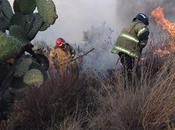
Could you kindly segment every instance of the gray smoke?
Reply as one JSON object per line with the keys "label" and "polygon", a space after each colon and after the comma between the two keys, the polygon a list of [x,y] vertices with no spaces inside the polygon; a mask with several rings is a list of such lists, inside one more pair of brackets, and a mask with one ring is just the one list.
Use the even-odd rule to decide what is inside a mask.
{"label": "gray smoke", "polygon": [[[150,30],[151,34],[150,38],[151,42],[154,38],[154,43],[151,44],[156,44],[163,40],[165,35],[164,34],[163,29],[159,27],[151,17],[150,14],[152,10],[159,6],[164,8],[165,13],[166,17],[170,20],[175,20],[174,14],[175,10],[175,1],[169,0],[121,0],[116,2],[116,24],[117,28],[115,28],[111,39],[116,39],[118,35],[122,28],[130,22],[137,13],[142,12],[147,14],[150,18]],[[110,68],[114,68],[115,64],[117,60],[117,56],[111,54],[110,52],[112,47],[111,44],[104,44],[107,43],[102,41],[109,40],[104,34],[109,34],[103,32],[108,32],[108,30],[104,27],[100,27],[99,25],[99,27],[89,30],[89,32],[92,36],[89,39],[88,45],[94,45],[97,49],[95,53],[95,55],[87,60],[90,66],[99,70],[105,70]],[[112,41],[110,42],[114,44],[114,40],[110,40]],[[111,26],[112,28],[115,26]],[[101,37],[97,36],[100,35]]]}
{"label": "gray smoke", "polygon": [[93,26],[100,26],[104,21],[109,25],[114,28],[116,28],[116,12],[115,14],[116,6],[116,0],[74,0],[76,1],[68,0],[54,0],[55,4],[56,4],[57,8],[58,15],[59,17],[54,26],[51,27],[47,32],[41,33],[36,37],[40,39],[44,38],[47,40],[51,41],[53,43],[57,37],[64,37],[68,42],[73,43],[78,42],[78,43],[82,42],[83,38],[83,31],[87,30]]}
{"label": "gray smoke", "polygon": [[157,7],[159,6],[164,8],[165,13],[167,18],[170,20],[175,21],[175,15],[174,17],[175,7],[175,1],[173,0],[122,0],[117,2],[117,21],[119,29],[120,29],[129,22],[130,22],[137,13],[140,12],[146,13],[150,18],[150,28],[151,32],[155,32],[156,29],[154,27],[155,25],[153,20],[150,16],[151,11]]}
{"label": "gray smoke", "polygon": [[[68,42],[81,42],[83,38],[83,32],[84,30],[88,30],[91,26],[98,26],[102,23],[105,22],[114,30],[113,39],[116,39],[118,34],[123,27],[124,26],[129,23],[138,12],[144,12],[148,14],[149,15],[152,10],[158,6],[164,7],[165,9],[166,16],[171,20],[175,20],[174,14],[175,10],[175,1],[173,0],[102,0],[74,0],[76,1],[68,0],[54,0],[55,3],[57,8],[57,12],[59,17],[55,24],[45,32],[41,32],[37,37],[37,40],[46,40],[47,42],[54,43],[55,39],[60,36],[65,38]],[[14,0],[9,0],[12,4]]]}
{"label": "gray smoke", "polygon": [[90,54],[86,57],[84,59],[85,63],[85,67],[87,68],[91,67],[90,68],[96,69],[99,72],[105,71],[106,70],[111,69],[115,67],[116,59],[116,58],[111,52],[111,48],[113,47],[113,43],[114,41],[112,39],[113,29],[109,27],[106,23],[104,23],[99,26],[95,27],[92,26],[89,30],[88,30],[84,32],[84,39],[85,43],[80,45],[82,48],[83,49],[91,48],[95,48],[95,51]]}
{"label": "gray smoke", "polygon": [[[44,40],[50,44],[54,44],[54,42],[57,37],[61,37],[65,38],[65,40],[71,44],[75,43],[81,46],[85,51],[89,48],[96,48],[96,51],[92,54],[86,57],[86,61],[88,66],[101,70],[105,70],[109,68],[114,67],[117,59],[117,55],[111,55],[110,51],[118,35],[122,28],[130,22],[137,13],[143,12],[149,15],[152,10],[159,6],[164,7],[166,16],[170,20],[175,21],[175,14],[174,16],[175,8],[175,0],[74,0],[76,1],[68,0],[54,0],[57,8],[57,12],[59,17],[55,24],[45,32],[41,32],[37,36],[36,40]],[[150,27],[151,35],[156,35],[156,37],[160,37],[159,31],[163,30],[156,26],[152,18],[151,18]],[[84,31],[88,32],[89,39],[84,42],[83,39],[84,35]],[[110,29],[114,31],[111,34]],[[106,22],[106,25],[101,23]],[[12,4],[13,0],[10,0]]]}
{"label": "gray smoke", "polygon": [[[83,31],[88,29],[92,26],[98,26],[105,21],[108,24],[115,29],[116,27],[116,0],[73,0],[75,1],[69,0],[53,0],[56,6],[58,15],[59,17],[54,25],[49,28],[46,32],[40,32],[37,36],[37,40],[44,40],[53,44],[54,44],[56,38],[59,37],[63,37],[69,42],[73,43],[77,42],[81,42],[83,39]],[[9,0],[12,4],[14,0]]]}

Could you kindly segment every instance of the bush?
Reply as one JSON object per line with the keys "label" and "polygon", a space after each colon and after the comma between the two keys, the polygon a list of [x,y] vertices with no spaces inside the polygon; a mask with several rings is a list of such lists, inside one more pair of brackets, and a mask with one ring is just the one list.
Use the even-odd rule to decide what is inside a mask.
{"label": "bush", "polygon": [[37,129],[37,130],[41,129],[41,130],[45,129],[49,127],[55,127],[55,125],[57,125],[61,123],[67,118],[71,116],[78,115],[83,116],[84,118],[89,116],[90,114],[94,114],[96,107],[97,103],[98,102],[93,99],[95,98],[94,94],[93,89],[100,87],[100,81],[96,80],[95,76],[91,78],[91,75],[87,73],[87,74],[82,73],[81,78],[77,81],[72,82],[71,79],[62,78],[62,79],[55,73],[55,74],[51,73],[51,79],[43,84],[40,88],[36,88],[32,87],[28,88],[25,99],[21,102],[17,102],[15,106],[15,110],[11,117],[10,121],[11,121],[10,125],[13,129],[22,130],[26,129],[27,130],[33,130]]}
{"label": "bush", "polygon": [[25,98],[21,101],[15,104],[14,112],[12,113],[8,122],[3,122],[0,128],[4,130],[6,126],[10,130],[82,130],[80,129],[87,130],[150,130],[173,129],[175,112],[175,86],[174,88],[175,80],[175,60],[174,56],[159,57],[151,53],[148,53],[143,64],[137,67],[139,68],[133,73],[133,81],[135,82],[129,83],[128,89],[124,89],[124,81],[122,72],[120,68],[116,70],[110,69],[107,74],[101,74],[88,70],[81,72],[79,77],[76,81],[68,77],[61,77],[51,69],[50,74],[51,78],[38,88],[32,87],[28,87]]}
{"label": "bush", "polygon": [[[104,86],[107,87],[101,91],[106,92],[106,95],[102,94],[99,94],[99,99],[101,102],[101,106],[102,106],[99,110],[99,114],[93,120],[89,126],[90,130],[130,130],[159,130],[165,128],[173,128],[173,123],[175,111],[175,101],[174,103],[175,96],[175,92],[174,85],[175,77],[174,73],[175,73],[174,67],[175,59],[174,57],[169,57],[168,60],[164,61],[159,68],[159,71],[156,71],[153,76],[154,67],[150,69],[151,65],[145,66],[144,70],[141,75],[142,78],[137,78],[134,80],[138,80],[137,84],[136,89],[129,89],[125,90],[121,88],[122,80],[119,79],[114,86]],[[133,88],[135,84],[130,84],[133,86],[128,88]],[[158,63],[152,60],[151,64],[152,63]],[[154,66],[158,64],[153,64]],[[158,60],[157,58],[154,60]]]}

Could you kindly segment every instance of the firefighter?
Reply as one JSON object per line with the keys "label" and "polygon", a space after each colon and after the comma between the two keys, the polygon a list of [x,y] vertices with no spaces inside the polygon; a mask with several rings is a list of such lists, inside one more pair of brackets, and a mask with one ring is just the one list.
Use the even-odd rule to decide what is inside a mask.
{"label": "firefighter", "polygon": [[50,51],[50,60],[51,66],[53,66],[63,74],[67,69],[69,65],[71,60],[75,57],[76,52],[75,51],[71,45],[67,43],[66,42],[63,38],[58,38],[56,41],[56,43],[54,49]]}
{"label": "firefighter", "polygon": [[129,79],[131,79],[133,69],[137,62],[141,61],[143,59],[142,56],[142,51],[143,49],[147,44],[149,36],[149,31],[148,27],[149,23],[149,19],[147,15],[143,13],[140,13],[136,15],[136,16],[130,24],[124,28],[121,32],[113,49],[112,48],[112,53],[117,54],[118,54],[121,62],[124,68],[125,74],[128,78]]}

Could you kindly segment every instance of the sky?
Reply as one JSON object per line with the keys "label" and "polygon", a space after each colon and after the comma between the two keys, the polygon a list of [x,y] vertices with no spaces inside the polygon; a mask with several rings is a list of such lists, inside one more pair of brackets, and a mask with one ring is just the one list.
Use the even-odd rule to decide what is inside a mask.
{"label": "sky", "polygon": [[43,35],[49,39],[47,40],[52,40],[58,37],[64,37],[67,41],[72,42],[81,42],[83,38],[83,31],[85,31],[89,29],[92,25],[95,26],[101,25],[104,21],[105,22],[111,26],[115,25],[116,18],[115,13],[115,7],[116,9],[115,2],[117,0],[73,0],[75,1],[69,0],[54,0],[55,4],[56,4],[58,16],[58,20],[56,21],[55,25],[45,32],[38,35],[38,38],[43,39]]}
{"label": "sky", "polygon": [[[175,16],[171,13],[175,11],[174,5],[175,5],[173,0],[153,0],[139,0],[53,0],[56,6],[58,17],[58,18],[54,25],[52,25],[49,29],[44,32],[41,32],[37,35],[36,40],[44,40],[48,42],[54,42],[57,37],[62,37],[67,41],[73,43],[81,43],[83,39],[83,31],[84,31],[88,30],[91,26],[99,26],[104,22],[114,30],[114,34],[113,35],[115,40],[117,37],[117,35],[124,25],[131,21],[134,16],[139,12],[149,12],[158,6],[165,6],[165,8],[167,12],[167,14],[170,14],[169,18],[171,18]],[[10,0],[11,4],[12,4],[14,0]]]}
{"label": "sky", "polygon": [[[48,30],[44,32],[40,32],[37,36],[36,39],[43,40],[45,40],[49,42],[54,42],[57,37],[61,37],[65,38],[68,42],[73,42],[73,43],[77,42],[81,42],[83,39],[83,31],[85,31],[89,29],[92,25],[95,26],[99,26],[103,23],[105,22],[110,26],[115,29],[116,21],[116,0],[53,0],[56,6],[57,10],[58,18],[55,24],[48,29]],[[13,3],[13,0],[10,0],[11,3]]]}

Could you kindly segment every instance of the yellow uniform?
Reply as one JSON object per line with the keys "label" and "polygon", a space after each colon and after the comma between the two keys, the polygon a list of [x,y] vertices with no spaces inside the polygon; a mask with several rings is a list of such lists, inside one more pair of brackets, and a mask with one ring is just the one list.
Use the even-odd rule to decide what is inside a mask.
{"label": "yellow uniform", "polygon": [[67,44],[63,47],[65,48],[58,48],[60,47],[51,50],[49,55],[50,59],[50,63],[52,67],[53,65],[55,69],[59,70],[60,74],[62,75],[66,75],[67,72],[69,72],[71,61],[74,58],[75,54],[75,50],[68,44]]}
{"label": "yellow uniform", "polygon": [[56,64],[60,66],[64,66],[64,65],[68,64],[68,63],[72,58],[72,57],[69,51],[66,51],[60,48],[55,48],[57,49],[52,49],[50,52],[50,60],[51,64]]}

